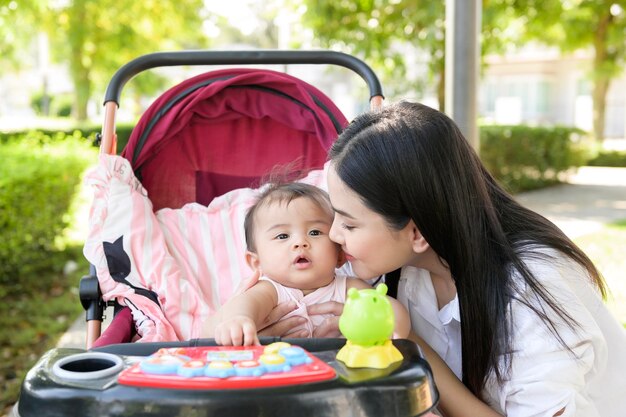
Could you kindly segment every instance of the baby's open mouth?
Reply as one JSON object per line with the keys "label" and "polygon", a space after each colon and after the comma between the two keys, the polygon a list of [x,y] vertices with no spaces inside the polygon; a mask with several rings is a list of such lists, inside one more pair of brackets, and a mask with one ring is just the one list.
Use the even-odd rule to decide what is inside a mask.
{"label": "baby's open mouth", "polygon": [[295,265],[299,267],[303,267],[308,266],[311,262],[309,259],[303,256],[299,256],[295,258],[294,263]]}

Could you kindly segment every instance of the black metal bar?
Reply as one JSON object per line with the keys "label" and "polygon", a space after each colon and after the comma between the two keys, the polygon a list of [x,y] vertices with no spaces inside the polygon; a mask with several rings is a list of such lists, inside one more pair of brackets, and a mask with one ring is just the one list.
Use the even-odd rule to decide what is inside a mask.
{"label": "black metal bar", "polygon": [[379,79],[370,67],[360,59],[344,53],[333,51],[309,50],[305,51],[293,50],[258,50],[236,51],[217,51],[191,50],[190,51],[160,52],[140,56],[121,67],[113,76],[107,88],[105,95],[105,103],[112,101],[119,105],[119,100],[122,88],[133,77],[143,71],[153,68],[161,67],[189,65],[193,66],[204,65],[242,65],[303,64],[322,64],[342,66],[355,72],[365,80],[370,92],[370,97],[383,96],[382,89]]}
{"label": "black metal bar", "polygon": [[79,288],[79,296],[83,307],[86,312],[86,321],[96,320],[103,321],[105,304],[102,300],[102,295],[99,287],[99,283],[95,273],[93,275],[83,276],[80,281]]}

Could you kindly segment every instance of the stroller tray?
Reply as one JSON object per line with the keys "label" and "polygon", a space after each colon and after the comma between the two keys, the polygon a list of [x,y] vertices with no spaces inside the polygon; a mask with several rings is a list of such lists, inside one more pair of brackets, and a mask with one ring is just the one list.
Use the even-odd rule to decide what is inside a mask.
{"label": "stroller tray", "polygon": [[403,360],[390,365],[388,369],[349,368],[336,359],[337,352],[346,341],[341,339],[279,339],[265,346],[243,347],[217,347],[211,340],[165,343],[144,343],[113,345],[91,351],[58,348],[47,352],[25,378],[18,403],[13,411],[13,416],[160,416],[185,415],[222,417],[226,415],[243,416],[419,416],[433,409],[439,399],[430,370],[415,344],[407,340],[393,340],[394,344],[402,354]]}

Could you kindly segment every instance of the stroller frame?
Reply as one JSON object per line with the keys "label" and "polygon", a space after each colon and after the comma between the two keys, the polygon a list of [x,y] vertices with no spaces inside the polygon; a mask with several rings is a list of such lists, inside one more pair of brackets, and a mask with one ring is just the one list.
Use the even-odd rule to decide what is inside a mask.
{"label": "stroller frame", "polygon": [[[100,153],[114,155],[117,151],[117,137],[115,133],[116,112],[119,106],[121,91],[127,82],[136,75],[147,70],[160,67],[190,65],[194,66],[207,65],[236,65],[311,64],[334,65],[347,68],[359,75],[366,83],[369,89],[371,110],[381,108],[384,99],[380,82],[373,70],[361,60],[351,55],[334,51],[315,50],[309,51],[287,50],[210,51],[199,51],[158,52],[141,56],[127,63],[114,74],[106,90],[104,102],[104,119],[102,132],[97,139],[100,143]],[[113,302],[105,303],[102,299],[95,268],[90,264],[89,275],[82,278],[79,287],[80,301],[86,311],[87,330],[86,346],[89,350],[101,333],[106,305],[114,305],[116,314],[120,306]]]}
{"label": "stroller frame", "polygon": [[[80,296],[88,321],[87,349],[55,348],[46,353],[25,378],[18,402],[10,415],[16,417],[82,415],[134,415],[157,416],[184,415],[222,416],[225,411],[235,415],[255,417],[263,415],[300,416],[377,416],[400,417],[430,415],[440,399],[431,371],[418,345],[409,340],[395,339],[391,341],[402,358],[382,368],[348,366],[336,357],[346,339],[297,339],[261,338],[262,347],[232,347],[216,346],[214,339],[192,339],[181,341],[110,344],[92,348],[92,344],[100,333],[104,310],[107,305],[121,306],[115,302],[103,302],[95,267],[92,263],[89,276],[81,278]],[[266,51],[220,52],[189,51],[185,52],[151,54],[132,61],[116,73],[107,91],[105,103],[105,122],[101,138],[101,154],[116,154],[115,116],[121,88],[134,75],[146,69],[162,66],[179,65],[304,63],[309,64],[337,64],[353,70],[365,79],[370,89],[370,104],[373,110],[381,107],[383,99],[378,80],[370,68],[358,59],[341,53],[324,51]],[[308,357],[309,361],[294,363],[292,368],[279,370],[268,366],[261,374],[238,373],[226,384],[215,380],[224,377],[211,373],[193,374],[153,371],[141,366],[158,362],[174,355],[189,355],[187,363],[206,362],[207,370],[212,362],[210,352],[242,364],[253,362],[248,354],[256,355],[274,342],[276,349],[293,344],[296,350]],[[330,140],[348,120],[336,113],[342,125],[333,122],[324,135]],[[130,315],[126,306],[114,319]],[[324,370],[324,377],[313,379],[310,375]],[[327,108],[315,101],[316,105],[326,113]],[[273,383],[277,375],[283,383]],[[123,151],[130,153],[132,146]]]}

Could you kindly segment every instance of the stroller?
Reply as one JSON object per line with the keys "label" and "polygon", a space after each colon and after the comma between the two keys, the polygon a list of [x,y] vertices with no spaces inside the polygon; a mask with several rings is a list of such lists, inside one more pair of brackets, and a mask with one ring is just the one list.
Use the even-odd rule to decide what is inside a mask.
{"label": "stroller", "polygon": [[[208,72],[186,80],[160,96],[140,118],[120,156],[116,156],[115,117],[122,87],[139,72],[157,67],[188,65],[330,64],[345,67],[359,74],[369,86],[371,108],[382,107],[382,90],[377,77],[367,65],[353,56],[331,51],[264,51],[225,52],[193,51],[148,54],[128,63],[114,75],[105,94],[105,117],[100,143],[100,166],[90,177],[96,196],[90,217],[92,225],[85,252],[91,263],[89,276],[82,278],[79,291],[88,322],[87,351],[56,349],[44,356],[26,378],[14,415],[42,414],[42,407],[54,410],[50,415],[196,415],[217,416],[225,411],[238,415],[373,415],[406,416],[422,415],[436,406],[438,396],[430,371],[417,346],[406,340],[393,340],[405,359],[386,369],[349,369],[336,360],[336,353],[346,340],[261,338],[262,345],[286,343],[303,349],[313,363],[296,378],[292,371],[280,379],[246,375],[244,384],[205,377],[195,378],[143,375],[136,358],[184,356],[204,360],[210,354],[256,356],[256,348],[231,350],[216,346],[213,340],[193,337],[197,322],[225,301],[248,272],[242,264],[243,244],[239,236],[243,216],[261,179],[276,166],[298,163],[297,169],[309,173],[303,181],[324,186],[324,167],[330,145],[348,122],[334,103],[317,88],[292,76],[267,69],[231,68]],[[102,312],[109,305],[115,305],[115,317],[101,335]],[[140,335],[142,343],[126,343]],[[317,375],[325,368],[326,377]]]}

